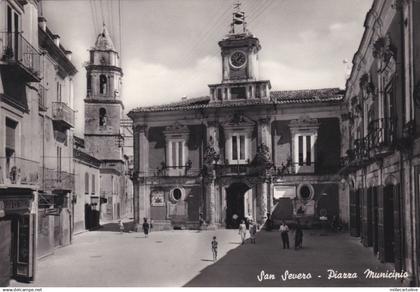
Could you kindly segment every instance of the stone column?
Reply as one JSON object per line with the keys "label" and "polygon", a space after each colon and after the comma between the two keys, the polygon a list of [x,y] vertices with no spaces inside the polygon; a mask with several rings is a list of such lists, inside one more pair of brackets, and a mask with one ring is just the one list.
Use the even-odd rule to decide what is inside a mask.
{"label": "stone column", "polygon": [[208,228],[215,228],[216,208],[216,192],[215,183],[216,173],[214,165],[217,161],[216,157],[220,154],[219,147],[219,138],[218,123],[213,121],[207,122],[207,134],[206,132],[207,141],[206,150],[204,154],[204,160],[206,165],[208,169],[207,177],[205,178],[206,212],[206,220],[208,224]]}
{"label": "stone column", "polygon": [[[208,177],[205,182],[206,198],[206,220],[208,224],[208,228],[211,229],[215,228],[215,215],[216,210],[215,189],[215,178],[214,173],[208,175]],[[214,172],[214,170],[211,171]]]}
{"label": "stone column", "polygon": [[268,192],[268,188],[269,184],[267,182],[263,182],[258,184],[257,192],[258,191],[257,197],[258,203],[257,221],[260,225],[264,224],[267,217],[266,215],[268,210],[267,205]]}
{"label": "stone column", "polygon": [[149,143],[147,137],[147,125],[135,125],[134,128],[134,163],[133,182],[134,200],[133,198],[134,208],[134,219],[137,229],[140,224],[143,217],[146,217],[149,206],[145,206],[145,189],[146,178],[148,175]]}
{"label": "stone column", "polygon": [[269,149],[270,151],[270,155],[272,158],[272,151],[271,126],[271,122],[270,118],[262,118],[258,120],[258,143],[266,145]]}

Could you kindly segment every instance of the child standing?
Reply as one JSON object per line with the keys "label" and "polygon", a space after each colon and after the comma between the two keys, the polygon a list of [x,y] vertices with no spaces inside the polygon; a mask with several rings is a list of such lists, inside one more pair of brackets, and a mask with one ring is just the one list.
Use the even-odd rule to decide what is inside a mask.
{"label": "child standing", "polygon": [[148,236],[150,226],[148,222],[147,223],[147,218],[143,218],[144,222],[142,226],[144,234],[145,234],[145,238],[149,237]]}
{"label": "child standing", "polygon": [[213,236],[213,241],[212,239],[211,245],[213,256],[213,261],[216,261],[217,259],[217,254],[218,242],[216,240],[216,236]]}
{"label": "child standing", "polygon": [[120,221],[119,219],[119,223],[120,233],[123,233],[124,231],[124,226],[121,219]]}

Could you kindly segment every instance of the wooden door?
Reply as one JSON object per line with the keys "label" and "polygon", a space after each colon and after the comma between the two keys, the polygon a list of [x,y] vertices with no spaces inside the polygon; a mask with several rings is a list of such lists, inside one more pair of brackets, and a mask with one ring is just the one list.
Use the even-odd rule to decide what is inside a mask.
{"label": "wooden door", "polygon": [[395,243],[394,226],[394,186],[390,185],[384,188],[384,262],[394,262],[394,247]]}
{"label": "wooden door", "polygon": [[12,269],[11,242],[12,242],[11,237],[12,237],[11,230],[11,221],[0,221],[0,232],[1,236],[0,245],[0,287],[5,287],[9,285],[9,281],[11,277],[12,273]]}
{"label": "wooden door", "polygon": [[35,225],[35,214],[28,215],[24,215],[18,216],[16,227],[16,239],[17,241],[15,257],[15,273],[14,277],[22,281],[28,282],[33,280],[34,270],[35,248]]}
{"label": "wooden door", "polygon": [[351,236],[357,237],[360,236],[360,206],[359,195],[358,191],[352,190],[350,192],[350,232]]}

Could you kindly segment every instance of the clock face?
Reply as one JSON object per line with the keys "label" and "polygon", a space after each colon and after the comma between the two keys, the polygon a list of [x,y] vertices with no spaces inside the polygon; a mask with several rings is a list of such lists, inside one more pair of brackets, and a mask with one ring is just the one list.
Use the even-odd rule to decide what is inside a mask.
{"label": "clock face", "polygon": [[246,63],[247,59],[246,54],[241,51],[236,51],[232,53],[230,57],[230,65],[235,68],[239,68],[243,67]]}

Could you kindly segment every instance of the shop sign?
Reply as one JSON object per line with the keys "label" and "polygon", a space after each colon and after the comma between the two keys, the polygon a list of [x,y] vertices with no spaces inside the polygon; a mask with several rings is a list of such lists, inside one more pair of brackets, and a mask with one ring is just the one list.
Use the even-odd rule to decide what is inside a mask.
{"label": "shop sign", "polygon": [[29,200],[3,200],[4,208],[5,211],[21,210],[30,208],[30,204]]}
{"label": "shop sign", "polygon": [[158,191],[160,192],[152,192],[151,197],[151,206],[155,206],[160,207],[165,206],[164,193],[163,191]]}
{"label": "shop sign", "polygon": [[274,186],[274,193],[273,197],[274,199],[287,198],[293,199],[296,198],[296,187],[294,186]]}

